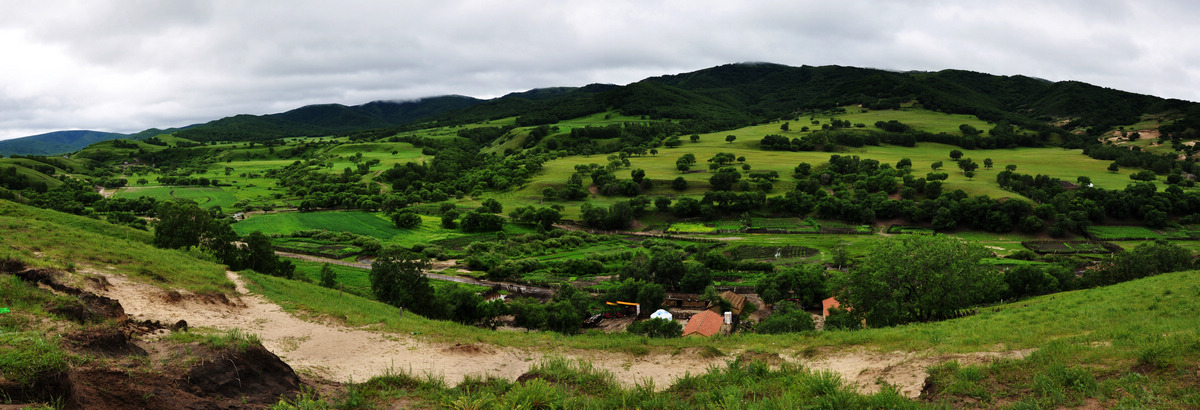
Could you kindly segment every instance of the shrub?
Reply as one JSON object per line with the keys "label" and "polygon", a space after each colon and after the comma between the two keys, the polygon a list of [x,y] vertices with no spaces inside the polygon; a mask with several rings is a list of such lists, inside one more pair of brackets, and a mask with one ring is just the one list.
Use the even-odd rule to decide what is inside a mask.
{"label": "shrub", "polygon": [[657,318],[631,323],[626,330],[631,333],[649,337],[662,338],[673,338],[682,336],[682,326],[677,321]]}

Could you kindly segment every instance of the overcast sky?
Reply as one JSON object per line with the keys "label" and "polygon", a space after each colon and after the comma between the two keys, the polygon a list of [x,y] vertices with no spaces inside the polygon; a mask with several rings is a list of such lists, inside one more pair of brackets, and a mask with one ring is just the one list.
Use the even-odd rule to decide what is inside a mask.
{"label": "overcast sky", "polygon": [[450,94],[487,98],[532,88],[606,83],[625,84],[651,76],[685,72],[728,63],[762,61],[793,65],[841,65],[903,70],[964,69],[1002,75],[1022,74],[1056,81],[1074,80],[1146,94],[1200,102],[1200,3],[1189,1],[886,1],[617,1],[451,1],[266,1],[0,0],[0,140],[68,128],[127,132],[187,125],[242,113],[267,114],[316,103],[362,104],[374,100],[396,100]]}

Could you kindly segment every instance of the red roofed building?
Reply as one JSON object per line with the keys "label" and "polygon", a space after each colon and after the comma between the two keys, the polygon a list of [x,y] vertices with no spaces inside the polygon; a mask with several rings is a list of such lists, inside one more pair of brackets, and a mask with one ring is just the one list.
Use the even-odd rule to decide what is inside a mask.
{"label": "red roofed building", "polygon": [[832,297],[822,300],[823,310],[823,316],[828,318],[829,314],[829,309],[834,308],[840,307],[840,303]]}
{"label": "red roofed building", "polygon": [[720,331],[724,321],[723,316],[709,310],[705,310],[691,317],[687,324],[683,330],[683,336],[687,336],[692,334],[696,334],[708,337],[715,335]]}

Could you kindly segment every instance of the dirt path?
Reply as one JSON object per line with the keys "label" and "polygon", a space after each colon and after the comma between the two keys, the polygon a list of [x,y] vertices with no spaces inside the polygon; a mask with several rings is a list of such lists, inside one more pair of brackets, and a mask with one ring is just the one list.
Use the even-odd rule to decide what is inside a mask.
{"label": "dirt path", "polygon": [[[653,380],[657,389],[666,388],[681,375],[703,373],[710,366],[720,366],[743,352],[735,350],[725,357],[705,358],[698,355],[699,348],[684,349],[678,354],[655,353],[639,356],[603,351],[561,349],[550,346],[532,351],[474,343],[459,345],[429,343],[405,334],[387,333],[329,323],[301,320],[259,295],[248,293],[243,281],[235,272],[226,273],[237,286],[238,295],[227,304],[195,297],[171,295],[157,287],[131,281],[119,275],[106,275],[108,286],[96,292],[120,301],[126,312],[136,319],[149,319],[172,323],[183,318],[192,326],[226,329],[238,328],[259,335],[265,347],[279,356],[299,372],[333,381],[363,381],[391,370],[440,376],[451,384],[457,384],[467,375],[491,375],[513,380],[528,371],[530,365],[547,355],[587,360],[597,367],[611,371],[620,382],[629,386],[638,381]],[[924,383],[926,366],[954,358],[965,363],[986,362],[995,357],[1022,357],[1029,352],[982,353],[934,357],[917,353],[880,353],[858,350],[831,353],[814,359],[798,359],[794,353],[780,354],[780,360],[798,363],[810,369],[835,371],[867,393],[878,391],[877,379],[899,386],[903,395],[917,397]]]}

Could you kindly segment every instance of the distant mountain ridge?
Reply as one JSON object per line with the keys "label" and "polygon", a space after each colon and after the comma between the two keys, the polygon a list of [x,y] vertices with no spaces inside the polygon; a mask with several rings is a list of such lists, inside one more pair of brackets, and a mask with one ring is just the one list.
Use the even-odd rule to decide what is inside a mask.
{"label": "distant mountain ridge", "polygon": [[[445,126],[516,117],[518,126],[542,125],[614,109],[628,115],[674,119],[689,122],[688,130],[717,131],[782,118],[792,118],[804,112],[857,104],[867,109],[893,109],[914,101],[934,111],[975,115],[987,121],[1006,121],[1032,130],[1065,129],[1094,133],[1137,122],[1143,115],[1169,113],[1181,118],[1179,127],[1200,130],[1200,104],[1115,90],[1074,81],[1053,82],[1026,76],[1002,76],[959,70],[903,72],[843,66],[791,66],[758,62],[721,65],[692,72],[651,77],[628,85],[594,84],[578,87],[550,87],[511,93],[488,101],[456,94],[408,101],[377,101],[355,106],[318,104],[269,115],[237,115],[179,129],[143,131],[130,137],[138,140],[164,131],[197,141],[239,141],[355,133],[370,130],[400,131],[418,124]],[[40,148],[40,153],[56,150]]]}
{"label": "distant mountain ridge", "polygon": [[125,134],[85,130],[70,130],[68,131],[59,131],[0,141],[0,156],[21,155],[53,155],[73,152],[97,142],[129,137]]}

